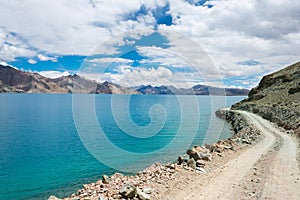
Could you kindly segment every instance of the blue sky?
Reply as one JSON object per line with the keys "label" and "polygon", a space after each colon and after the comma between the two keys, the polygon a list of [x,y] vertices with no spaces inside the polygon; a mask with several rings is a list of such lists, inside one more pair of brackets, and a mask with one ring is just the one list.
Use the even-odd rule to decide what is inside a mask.
{"label": "blue sky", "polygon": [[117,1],[83,0],[73,1],[59,0],[47,1],[26,0],[22,1],[1,1],[0,6],[0,62],[9,64],[20,69],[39,73],[52,78],[76,73],[99,82],[110,81],[126,86],[136,86],[144,84],[161,85],[174,85],[180,87],[189,87],[196,84],[206,84],[218,86],[251,88],[255,86],[263,75],[277,70],[295,62],[299,61],[300,39],[300,2],[295,0],[288,1],[230,0],[209,1],[201,0],[177,0]]}

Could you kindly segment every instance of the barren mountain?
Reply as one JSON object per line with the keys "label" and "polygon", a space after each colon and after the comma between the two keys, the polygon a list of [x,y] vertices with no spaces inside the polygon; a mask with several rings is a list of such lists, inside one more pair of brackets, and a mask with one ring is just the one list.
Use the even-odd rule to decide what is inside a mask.
{"label": "barren mountain", "polygon": [[249,91],[247,89],[229,88],[221,88],[204,85],[196,85],[191,88],[176,88],[172,86],[154,86],[149,85],[145,86],[142,86],[136,90],[144,94],[166,94],[171,95],[175,94],[180,95],[209,95],[230,96],[247,96]]}
{"label": "barren mountain", "polygon": [[9,92],[32,93],[86,93],[109,94],[137,94],[138,92],[129,88],[123,87],[116,84],[105,82],[101,84],[95,81],[89,80],[77,75],[73,75],[65,76],[54,79],[47,78],[40,75],[36,73],[26,72],[21,71],[9,66],[0,65],[0,92]]}
{"label": "barren mountain", "polygon": [[21,71],[9,66],[0,65],[0,92],[9,92],[32,93],[84,93],[91,94],[89,93],[102,94],[158,94],[175,95],[173,94],[182,95],[217,95],[228,96],[247,95],[249,91],[245,89],[227,88],[220,88],[203,85],[196,85],[191,88],[183,89],[185,88],[177,88],[173,86],[142,86],[136,89],[124,87],[110,82],[99,83],[85,78],[78,75],[73,75],[65,76],[54,79],[47,78],[35,73]]}
{"label": "barren mountain", "polygon": [[233,105],[233,109],[238,109],[250,111],[259,115],[266,119],[276,123],[281,126],[288,130],[292,130],[300,134],[300,61],[279,71],[268,75],[263,77],[258,86],[252,89],[249,94],[248,98],[237,104]]}

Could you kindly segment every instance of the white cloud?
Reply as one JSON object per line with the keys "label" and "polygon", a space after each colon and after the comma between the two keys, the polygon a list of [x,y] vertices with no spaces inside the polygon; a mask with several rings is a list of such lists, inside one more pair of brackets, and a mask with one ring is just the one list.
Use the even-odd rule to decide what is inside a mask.
{"label": "white cloud", "polygon": [[157,69],[153,68],[145,68],[141,67],[135,68],[131,68],[127,66],[123,66],[121,67],[120,68],[120,74],[117,74],[117,77],[112,74],[112,77],[114,77],[116,83],[118,83],[125,86],[137,86],[145,84],[156,85],[166,84],[170,84],[170,79],[172,79],[173,75],[172,71],[164,67],[158,67]]}
{"label": "white cloud", "polygon": [[165,67],[161,66],[156,68],[134,67],[126,65],[123,65],[118,67],[118,73],[114,73],[108,72],[99,74],[95,73],[89,73],[81,72],[80,75],[95,81],[102,82],[107,81],[119,84],[127,87],[145,85],[151,85],[155,86],[166,85],[172,85],[181,88],[188,88],[193,86],[197,84],[209,84],[215,86],[222,86],[222,83],[218,81],[211,82],[207,81],[197,73],[181,73],[173,72],[169,69]]}
{"label": "white cloud", "polygon": [[143,46],[141,47],[137,47],[137,51],[142,55],[147,57],[147,59],[142,60],[141,63],[159,63],[160,65],[176,67],[177,68],[183,68],[189,66],[190,66],[190,64],[182,58],[177,55],[178,53],[173,51],[172,52],[170,48],[166,49],[159,47],[154,46],[150,47],[147,47]]}
{"label": "white cloud", "polygon": [[48,61],[57,62],[57,58],[55,57],[49,57],[41,54],[37,54],[39,55],[37,56],[40,61]]}
{"label": "white cloud", "polygon": [[[265,1],[246,0],[210,1],[206,4],[211,4],[215,7],[210,8],[198,6],[193,6],[181,0],[174,0],[170,5],[170,13],[173,17],[175,23],[171,26],[160,25],[160,29],[176,32],[194,41],[207,52],[209,56],[215,64],[216,68],[225,78],[228,77],[254,75],[262,75],[279,69],[289,64],[299,61],[300,42],[300,15],[300,2],[295,0],[287,2],[282,0],[274,1],[269,0]],[[184,45],[180,44],[181,40],[165,34],[171,41],[173,51],[181,52],[183,51],[195,58],[198,58],[192,48],[188,49],[188,45]],[[239,62],[253,59],[261,63],[254,66],[243,66],[236,64]],[[204,67],[202,70],[213,74],[209,69]]]}
{"label": "white cloud", "polygon": [[56,78],[64,76],[67,76],[71,74],[67,71],[62,72],[58,71],[39,71],[41,72],[36,72],[43,76],[49,78]]}
{"label": "white cloud", "polygon": [[23,43],[20,39],[11,33],[10,33],[6,30],[4,28],[0,27],[0,59],[7,62],[15,60],[16,57],[24,56],[28,56],[29,57],[34,55],[35,54],[33,50],[32,51],[28,45]]}
{"label": "white cloud", "polygon": [[[0,14],[1,12],[0,24],[10,32],[14,32],[19,34],[24,39],[24,43],[27,43],[41,51],[49,52],[53,54],[76,54],[87,55],[109,38],[125,32],[139,28],[143,28],[154,25],[155,21],[152,15],[140,16],[137,21],[122,19],[126,14],[137,11],[141,6],[143,1],[133,0],[129,2],[116,0],[106,1],[97,1],[91,4],[86,0],[80,0],[72,2],[65,0],[39,1],[40,0],[25,0],[20,2],[8,1],[0,3]],[[163,5],[165,1],[153,1],[144,1],[147,8],[152,9],[159,5]]]}
{"label": "white cloud", "polygon": [[105,57],[103,58],[97,58],[89,60],[88,60],[89,62],[102,63],[132,63],[133,61],[133,60],[121,58],[115,58]]}
{"label": "white cloud", "polygon": [[36,60],[30,59],[29,58],[28,63],[32,64],[36,64],[38,62]]}

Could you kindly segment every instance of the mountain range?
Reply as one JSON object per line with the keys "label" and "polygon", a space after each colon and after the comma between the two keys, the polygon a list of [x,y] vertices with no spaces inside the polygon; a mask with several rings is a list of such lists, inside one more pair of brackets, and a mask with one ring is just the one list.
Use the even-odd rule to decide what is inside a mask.
{"label": "mountain range", "polygon": [[177,88],[173,86],[152,86],[150,85],[130,88],[121,86],[117,84],[105,81],[106,82],[101,83],[91,80],[75,74],[76,75],[63,76],[55,79],[47,78],[37,73],[28,72],[22,71],[7,65],[0,65],[0,92],[15,93],[76,93],[99,94],[159,94],[172,95],[176,94],[179,95],[209,95],[234,96],[241,95],[246,96],[250,92],[246,89],[228,88],[221,88],[204,85],[196,85],[191,88]]}
{"label": "mountain range", "polygon": [[228,88],[221,88],[204,85],[196,85],[190,88],[184,89],[186,88],[176,88],[173,86],[154,86],[149,85],[145,86],[142,86],[135,90],[143,94],[166,94],[170,95],[174,94],[185,95],[208,95],[229,96],[245,96],[250,92],[246,89]]}

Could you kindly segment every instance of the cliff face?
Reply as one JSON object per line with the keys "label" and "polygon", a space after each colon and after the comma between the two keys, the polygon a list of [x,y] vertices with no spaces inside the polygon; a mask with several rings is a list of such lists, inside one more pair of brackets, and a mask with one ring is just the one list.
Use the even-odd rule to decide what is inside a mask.
{"label": "cliff face", "polygon": [[238,109],[250,111],[256,113],[260,115],[264,118],[276,123],[280,126],[288,130],[292,130],[300,135],[300,61],[279,71],[268,75],[263,77],[258,86],[252,89],[249,93],[248,98],[232,106],[233,109]]}
{"label": "cliff face", "polygon": [[0,92],[8,92],[31,93],[80,93],[113,94],[134,94],[139,93],[129,88],[123,87],[116,84],[106,82],[102,83],[98,83],[95,81],[89,80],[77,75],[71,75],[58,78],[54,79],[47,78],[40,75],[36,73],[24,72],[11,67],[7,66],[0,65]]}

